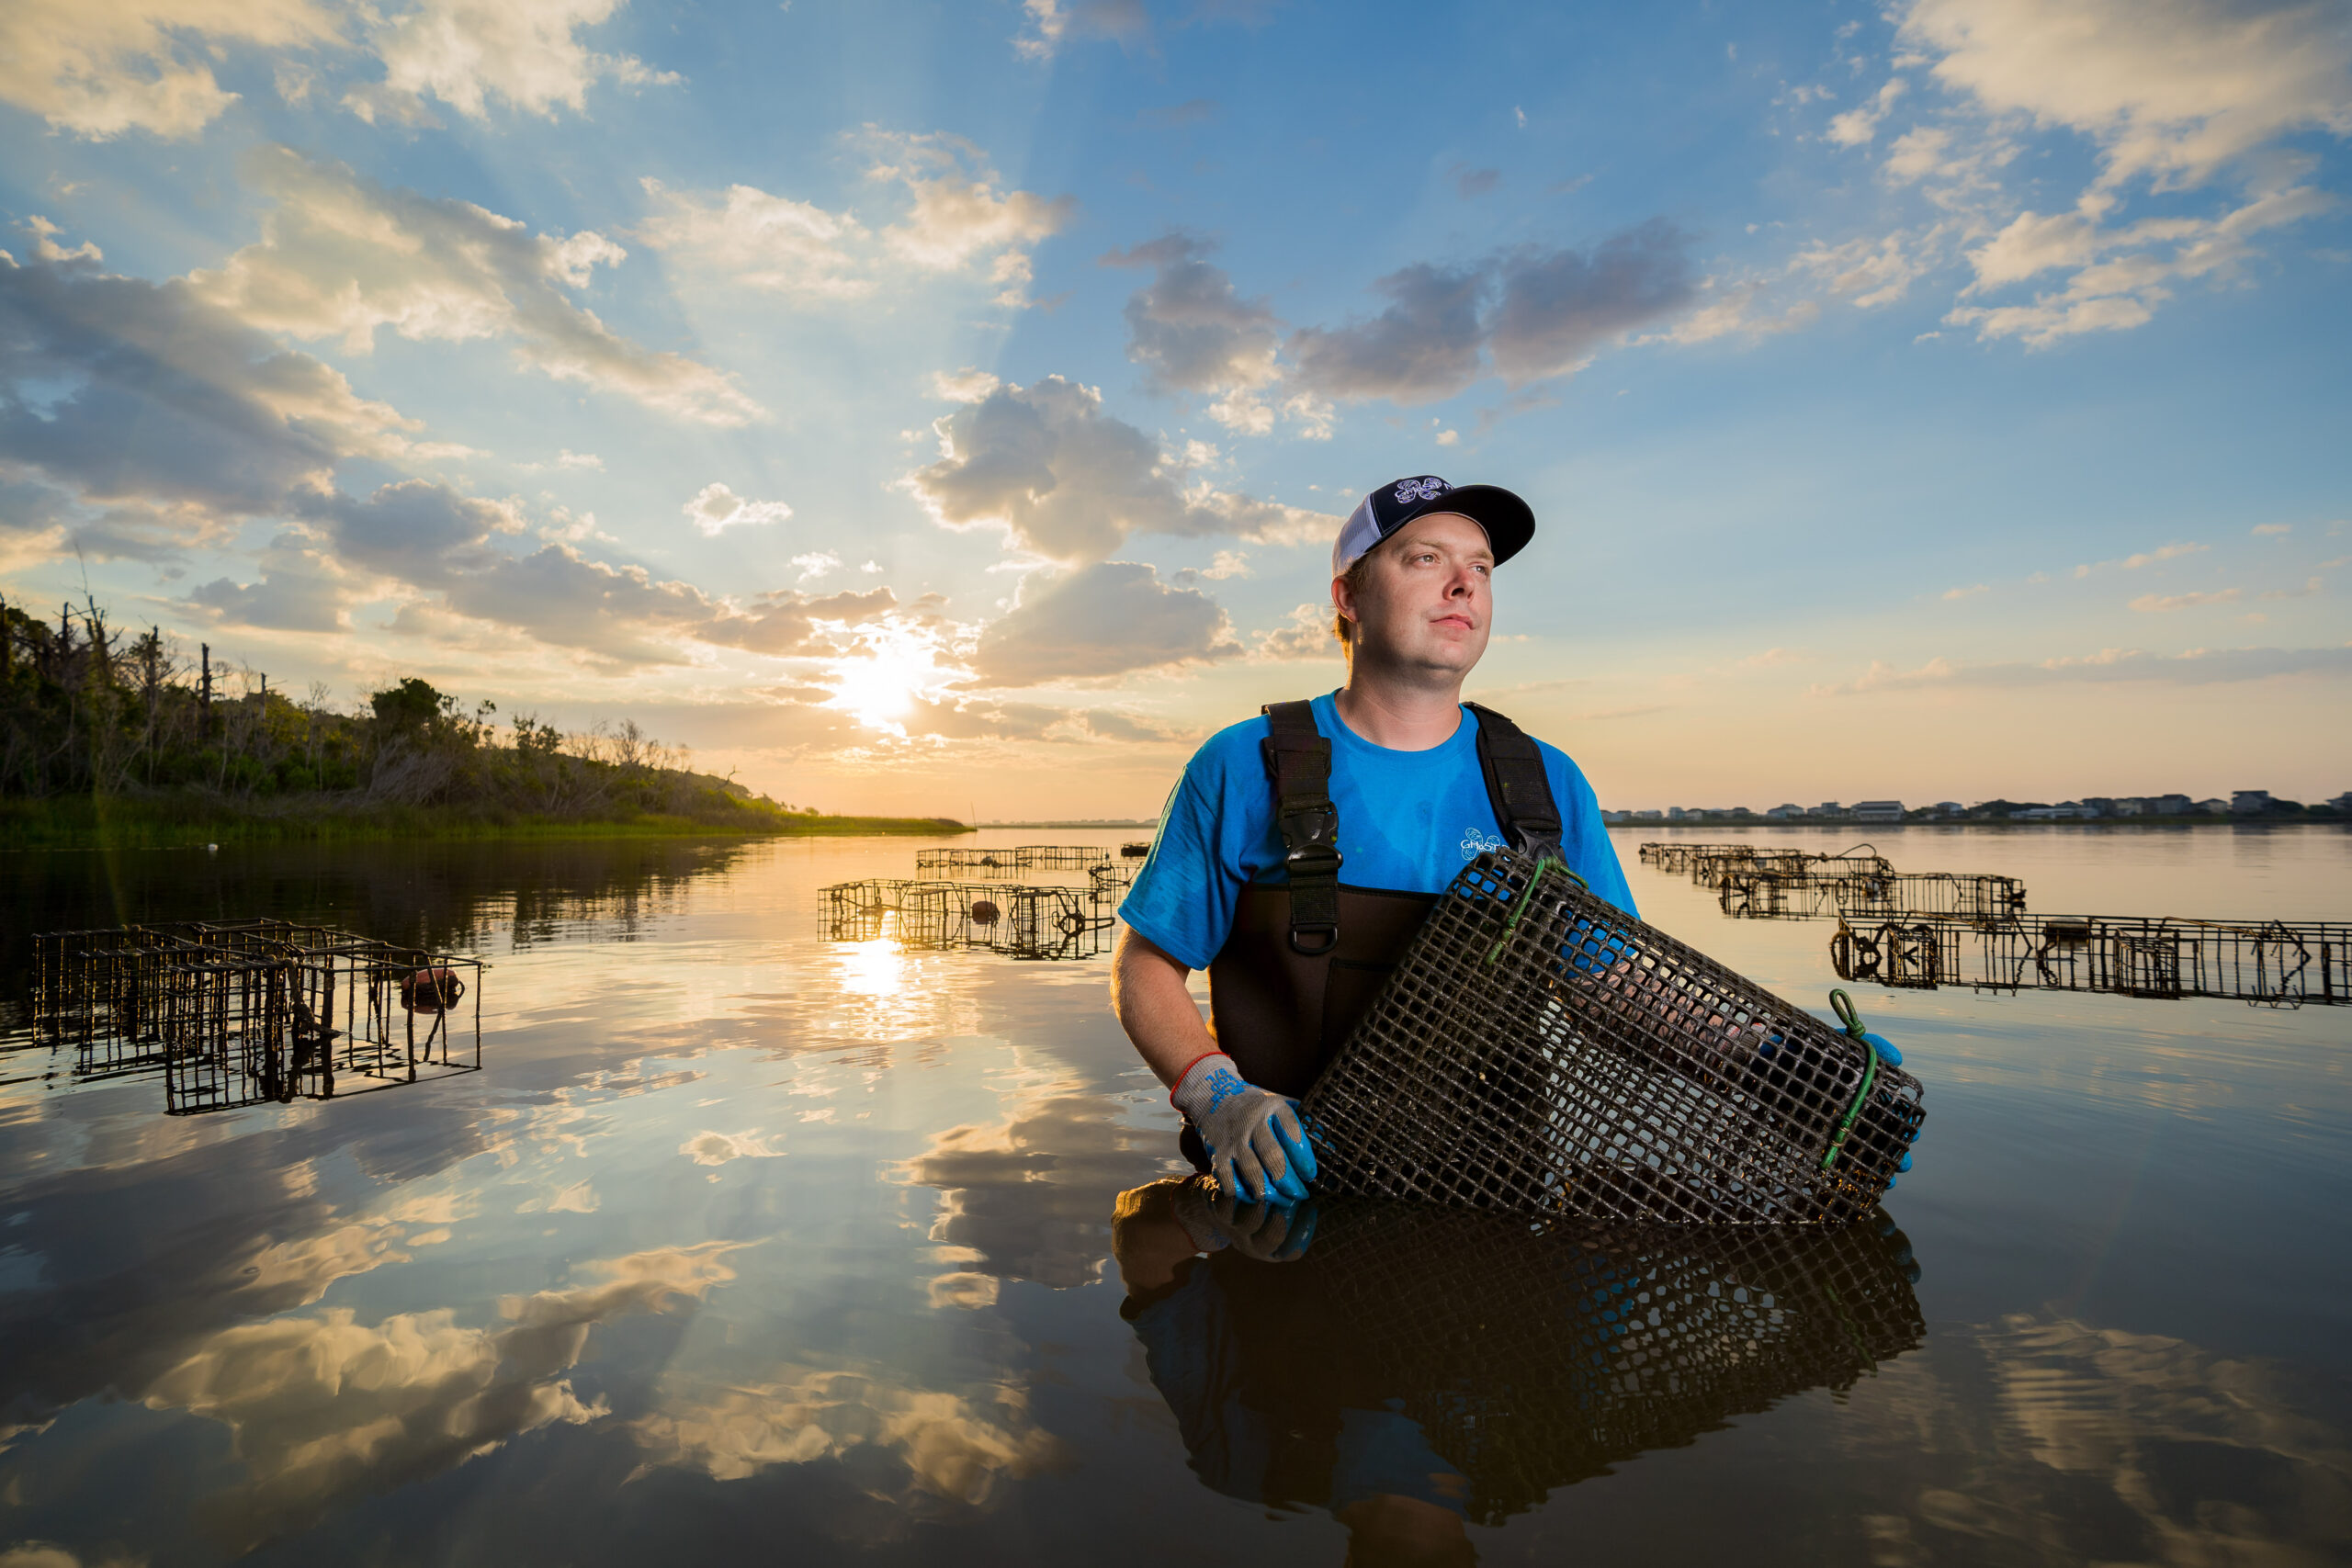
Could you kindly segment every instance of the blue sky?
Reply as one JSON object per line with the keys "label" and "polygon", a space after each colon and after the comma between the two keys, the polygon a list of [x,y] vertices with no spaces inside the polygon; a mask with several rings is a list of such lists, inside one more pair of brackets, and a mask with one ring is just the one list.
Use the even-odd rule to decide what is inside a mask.
{"label": "blue sky", "polygon": [[2346,6],[2126,0],[1910,0],[1889,6],[1367,6],[1213,0],[684,6],[592,0],[344,7],[322,0],[45,0],[1,17],[0,587],[43,605],[88,590],[115,613],[342,704],[400,673],[576,728],[625,716],[777,796],[837,808],[1148,813],[1201,734],[1340,675],[1319,613],[1335,521],[1372,484],[1422,471],[1511,486],[1536,506],[1538,544],[1498,578],[1498,638],[1473,690],[1574,753],[1611,806],[2270,789],[2313,799],[2352,786],[2347,385],[2352,20]]}

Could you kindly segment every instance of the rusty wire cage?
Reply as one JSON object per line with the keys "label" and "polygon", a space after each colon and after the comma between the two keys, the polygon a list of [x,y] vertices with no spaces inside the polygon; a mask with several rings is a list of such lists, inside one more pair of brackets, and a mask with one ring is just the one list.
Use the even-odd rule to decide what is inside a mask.
{"label": "rusty wire cage", "polygon": [[2023,911],[2027,895],[2020,880],[2004,875],[1840,870],[1810,866],[1792,871],[1753,865],[1724,865],[1713,874],[1720,908],[1729,917],[1747,919],[1794,919],[1873,917],[1894,919],[1946,916],[1984,920]]}
{"label": "rusty wire cage", "polygon": [[1329,1190],[1530,1213],[1668,1223],[1841,1224],[1870,1208],[1890,1181],[1924,1119],[1919,1083],[1855,1040],[1584,890],[1559,863],[1498,850],[1472,862],[1443,897],[1363,1021],[1304,1100]]}
{"label": "rusty wire cage", "polygon": [[1011,889],[989,883],[910,883],[900,891],[898,929],[899,939],[908,947],[940,951],[993,948],[1003,919],[1003,906]]}
{"label": "rusty wire cage", "polygon": [[1088,871],[1111,861],[1110,851],[1091,846],[1052,845],[1017,846],[1013,852],[1018,868],[1024,872],[1046,871]]}
{"label": "rusty wire cage", "polygon": [[922,876],[953,880],[984,880],[1005,881],[1017,879],[1022,870],[1015,858],[1016,851],[1003,848],[934,848],[917,851],[915,870]]}
{"label": "rusty wire cage", "polygon": [[1018,959],[1061,959],[1097,956],[1109,947],[1110,921],[1094,911],[1091,891],[1072,888],[1026,886],[1009,889],[1006,913],[994,950]]}
{"label": "rusty wire cage", "polygon": [[1704,844],[1693,842],[1649,841],[1640,845],[1637,852],[1639,861],[1668,873],[1683,873],[1690,870],[1695,860],[1709,856],[1728,860],[1753,858],[1758,848],[1750,844]]}
{"label": "rusty wire cage", "polygon": [[865,942],[882,936],[893,915],[897,913],[908,879],[860,879],[827,886],[819,890],[820,919],[825,941]]}
{"label": "rusty wire cage", "polygon": [[2333,922],[2232,921],[2147,918],[2044,915],[1986,919],[1950,917],[1871,922],[1844,919],[1831,940],[1831,960],[1840,978],[1897,988],[1929,989],[1951,984],[2000,992],[2037,989],[2097,992],[2155,999],[2233,999],[2270,1007],[2352,1004],[2352,924]]}
{"label": "rusty wire cage", "polygon": [[1683,1446],[1736,1416],[1757,1412],[1813,1387],[1843,1390],[1924,1340],[1909,1242],[1889,1224],[1841,1228],[1613,1226],[1522,1219],[1422,1206],[1340,1200],[1319,1209],[1313,1248],[1293,1269],[1317,1275],[1317,1337],[1331,1338],[1379,1393],[1395,1396],[1437,1452],[1470,1481],[1469,1517],[1487,1525],[1542,1502],[1547,1493],[1655,1449]]}

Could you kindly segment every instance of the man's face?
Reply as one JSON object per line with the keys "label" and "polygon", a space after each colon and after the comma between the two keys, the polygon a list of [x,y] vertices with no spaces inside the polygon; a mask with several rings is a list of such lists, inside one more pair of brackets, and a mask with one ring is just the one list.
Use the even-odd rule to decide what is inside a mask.
{"label": "man's face", "polygon": [[1363,558],[1367,567],[1359,590],[1351,593],[1344,578],[1333,581],[1334,604],[1355,621],[1356,659],[1439,674],[1465,675],[1481,658],[1490,635],[1492,552],[1484,530],[1469,519],[1455,513],[1430,513],[1413,520]]}

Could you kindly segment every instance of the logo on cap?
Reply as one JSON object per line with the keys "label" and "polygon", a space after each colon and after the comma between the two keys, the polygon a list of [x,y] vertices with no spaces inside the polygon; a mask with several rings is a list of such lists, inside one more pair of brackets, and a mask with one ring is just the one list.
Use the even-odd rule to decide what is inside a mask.
{"label": "logo on cap", "polygon": [[1398,504],[1410,504],[1416,502],[1431,500],[1448,491],[1451,488],[1446,481],[1432,475],[1402,480],[1397,484],[1395,493]]}

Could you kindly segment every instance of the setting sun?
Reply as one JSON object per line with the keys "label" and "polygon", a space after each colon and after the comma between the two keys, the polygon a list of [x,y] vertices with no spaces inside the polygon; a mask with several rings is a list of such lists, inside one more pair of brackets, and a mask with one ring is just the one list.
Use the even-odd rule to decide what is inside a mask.
{"label": "setting sun", "polygon": [[934,697],[953,672],[941,669],[934,659],[939,648],[933,635],[904,625],[887,624],[861,628],[856,635],[860,650],[837,660],[828,673],[835,694],[821,705],[847,712],[870,728],[903,737],[905,721],[920,698]]}

